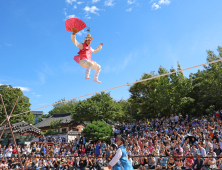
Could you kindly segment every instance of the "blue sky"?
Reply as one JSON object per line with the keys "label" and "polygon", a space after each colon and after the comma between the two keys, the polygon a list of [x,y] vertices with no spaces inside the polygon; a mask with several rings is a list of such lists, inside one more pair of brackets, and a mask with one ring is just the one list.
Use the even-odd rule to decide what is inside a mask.
{"label": "blue sky", "polygon": [[[221,20],[222,12],[221,8],[222,4],[221,0],[146,0],[51,0],[0,0],[0,21],[1,25],[0,30],[0,84],[9,84],[15,87],[21,87],[25,95],[29,97],[32,105],[31,109],[39,108],[45,105],[51,104],[63,98],[68,99],[120,85],[132,82],[139,79],[144,72],[149,73],[152,71],[157,71],[160,65],[169,70],[172,66],[176,66],[178,60],[183,69],[206,62],[206,50],[212,50],[216,52],[217,46],[222,44],[222,25]],[[70,38],[71,33],[66,31],[65,26],[65,20],[71,17],[77,17],[83,20],[91,29],[91,34],[94,39],[91,45],[95,49],[102,41],[104,44],[103,48],[100,52],[93,54],[92,59],[101,65],[102,70],[99,77],[101,84],[97,84],[92,82],[94,71],[91,72],[91,80],[84,80],[84,75],[85,69],[80,67],[73,59],[79,50],[73,44]],[[126,99],[129,97],[128,87],[124,87],[111,91],[111,95],[115,100]],[[81,42],[86,33],[86,29],[77,35],[77,40]],[[197,68],[183,73],[187,76],[192,72],[196,72]],[[46,113],[53,108],[49,107],[42,110]]]}

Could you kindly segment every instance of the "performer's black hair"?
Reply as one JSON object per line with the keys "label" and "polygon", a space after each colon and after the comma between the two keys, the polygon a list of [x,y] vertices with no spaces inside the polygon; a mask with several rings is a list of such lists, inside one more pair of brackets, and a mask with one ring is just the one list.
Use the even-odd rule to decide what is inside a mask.
{"label": "performer's black hair", "polygon": [[121,140],[124,146],[126,146],[126,141],[122,136],[118,135],[117,138]]}

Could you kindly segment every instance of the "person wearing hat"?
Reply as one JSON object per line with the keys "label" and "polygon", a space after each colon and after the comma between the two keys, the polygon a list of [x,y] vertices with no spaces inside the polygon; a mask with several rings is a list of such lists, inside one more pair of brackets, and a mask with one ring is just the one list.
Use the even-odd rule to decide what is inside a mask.
{"label": "person wearing hat", "polygon": [[74,60],[83,67],[86,68],[85,76],[85,80],[86,80],[90,79],[89,74],[91,69],[95,69],[94,80],[94,82],[98,83],[102,83],[98,80],[99,73],[102,67],[95,62],[91,60],[92,53],[96,53],[100,51],[102,49],[103,43],[100,43],[99,47],[94,50],[89,45],[91,44],[91,40],[93,40],[93,39],[90,34],[86,34],[88,35],[84,38],[84,42],[82,43],[77,42],[76,37],[74,32],[71,36],[71,38],[74,44],[81,51],[79,51],[77,56],[74,57]]}
{"label": "person wearing hat", "polygon": [[124,148],[125,140],[123,137],[119,136],[117,136],[117,139],[116,144],[117,144],[119,148],[118,149],[115,156],[113,158],[109,163],[108,168],[114,170],[133,170],[133,166],[132,165],[128,159],[127,156],[127,152],[125,146]]}

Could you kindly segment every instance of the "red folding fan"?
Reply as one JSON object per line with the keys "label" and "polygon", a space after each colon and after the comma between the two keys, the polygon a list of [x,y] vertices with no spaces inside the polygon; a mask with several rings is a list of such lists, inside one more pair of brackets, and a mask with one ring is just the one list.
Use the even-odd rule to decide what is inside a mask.
{"label": "red folding fan", "polygon": [[65,24],[66,30],[72,32],[76,33],[80,31],[86,27],[86,24],[81,20],[77,18],[70,18],[66,20]]}

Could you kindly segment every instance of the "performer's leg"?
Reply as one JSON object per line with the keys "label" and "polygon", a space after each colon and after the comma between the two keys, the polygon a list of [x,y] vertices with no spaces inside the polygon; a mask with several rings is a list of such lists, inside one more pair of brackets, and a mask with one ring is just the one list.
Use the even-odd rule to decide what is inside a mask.
{"label": "performer's leg", "polygon": [[94,63],[88,60],[80,60],[80,65],[85,68],[86,68],[85,76],[85,80],[91,79],[90,78],[89,76],[91,68],[93,67]]}
{"label": "performer's leg", "polygon": [[85,76],[85,80],[91,79],[90,78],[89,76],[91,68],[89,67],[86,68]]}
{"label": "performer's leg", "polygon": [[98,80],[98,77],[101,70],[101,66],[99,65],[95,62],[94,61],[92,68],[95,69],[94,80],[94,82],[99,83],[100,83],[102,82]]}

